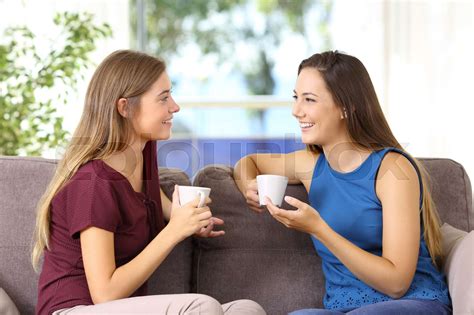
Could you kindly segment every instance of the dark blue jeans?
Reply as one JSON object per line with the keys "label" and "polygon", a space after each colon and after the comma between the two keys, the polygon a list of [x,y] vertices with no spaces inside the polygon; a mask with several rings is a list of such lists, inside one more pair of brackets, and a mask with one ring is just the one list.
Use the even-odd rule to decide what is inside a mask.
{"label": "dark blue jeans", "polygon": [[425,315],[450,315],[452,311],[451,308],[438,301],[415,299],[400,299],[391,301],[381,302],[346,311],[338,311],[323,309],[303,309],[292,312],[288,315],[338,315],[342,314],[359,315],[375,314],[378,315]]}

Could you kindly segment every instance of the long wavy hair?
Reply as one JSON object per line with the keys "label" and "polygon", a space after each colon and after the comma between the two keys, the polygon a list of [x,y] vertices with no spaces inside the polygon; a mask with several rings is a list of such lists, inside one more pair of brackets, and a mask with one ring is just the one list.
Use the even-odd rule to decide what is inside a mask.
{"label": "long wavy hair", "polygon": [[[336,104],[345,114],[348,131],[352,141],[361,148],[372,150],[378,150],[389,147],[397,148],[407,153],[394,136],[386,120],[378,100],[373,84],[367,71],[361,61],[354,57],[337,51],[329,51],[315,54],[301,62],[298,69],[298,76],[303,68],[313,68],[319,71]],[[409,155],[417,165],[421,175],[422,187],[422,205],[420,209],[422,216],[424,238],[434,265],[440,267],[438,260],[442,254],[440,227],[440,221],[429,187],[429,176],[422,164],[416,159]],[[314,152],[322,153],[322,149],[319,145],[311,144],[307,148]]]}
{"label": "long wavy hair", "polygon": [[[84,163],[97,159],[105,159],[115,153],[124,151],[133,134],[131,119],[138,108],[141,95],[146,92],[165,70],[165,63],[159,59],[140,52],[125,50],[120,50],[112,53],[98,66],[89,84],[85,98],[84,109],[80,121],[66,150],[46,191],[38,203],[34,242],[31,259],[34,269],[38,271],[39,261],[45,249],[49,249],[50,225],[50,209],[52,200]],[[116,104],[120,98],[128,98],[128,117],[126,118],[119,114]]]}

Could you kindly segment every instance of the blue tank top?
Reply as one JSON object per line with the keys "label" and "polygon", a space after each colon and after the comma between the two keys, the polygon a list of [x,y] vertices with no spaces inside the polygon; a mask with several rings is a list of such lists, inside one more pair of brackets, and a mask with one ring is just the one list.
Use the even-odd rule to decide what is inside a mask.
{"label": "blue tank top", "polygon": [[[309,199],[311,206],[318,210],[321,216],[332,229],[359,247],[375,255],[382,256],[382,205],[375,192],[375,180],[383,157],[390,151],[395,151],[405,156],[414,165],[419,177],[421,191],[422,185],[419,171],[413,160],[402,151],[394,148],[386,148],[372,153],[356,170],[348,173],[341,173],[331,168],[323,153],[321,153],[316,164],[309,193]],[[379,302],[392,300],[392,298],[372,288],[360,280],[343,264],[316,238],[312,237],[313,244],[322,261],[322,267],[326,280],[326,293],[324,299],[324,305],[326,309],[345,310],[352,309]],[[418,299],[437,300],[445,304],[450,305],[447,287],[444,276],[432,263],[422,232],[419,251],[419,256],[415,275],[410,287],[402,299]],[[420,196],[420,208],[422,198]]]}

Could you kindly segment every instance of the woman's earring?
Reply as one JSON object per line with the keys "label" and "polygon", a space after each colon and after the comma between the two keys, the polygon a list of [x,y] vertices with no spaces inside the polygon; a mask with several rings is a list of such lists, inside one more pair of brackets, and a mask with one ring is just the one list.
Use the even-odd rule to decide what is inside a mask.
{"label": "woman's earring", "polygon": [[347,119],[347,112],[344,108],[342,115],[341,113],[341,119]]}

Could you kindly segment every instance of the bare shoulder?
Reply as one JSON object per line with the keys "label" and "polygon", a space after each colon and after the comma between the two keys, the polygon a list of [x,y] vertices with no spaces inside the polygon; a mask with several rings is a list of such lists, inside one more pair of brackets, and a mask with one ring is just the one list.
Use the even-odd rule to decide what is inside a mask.
{"label": "bare shoulder", "polygon": [[386,154],[381,163],[377,177],[377,180],[385,180],[389,178],[400,180],[413,179],[417,180],[418,176],[415,168],[411,161],[405,156],[399,153],[395,152],[390,152]]}
{"label": "bare shoulder", "polygon": [[408,158],[401,154],[396,152],[388,152],[382,161],[377,175],[376,190],[376,194],[382,201],[386,198],[391,198],[399,199],[406,195],[412,195],[413,200],[417,200],[417,196],[421,193],[419,189],[419,181],[418,174],[414,166]]}

